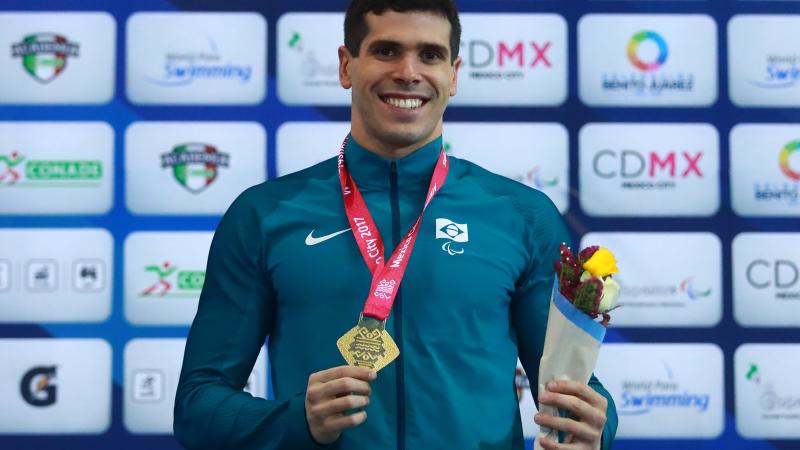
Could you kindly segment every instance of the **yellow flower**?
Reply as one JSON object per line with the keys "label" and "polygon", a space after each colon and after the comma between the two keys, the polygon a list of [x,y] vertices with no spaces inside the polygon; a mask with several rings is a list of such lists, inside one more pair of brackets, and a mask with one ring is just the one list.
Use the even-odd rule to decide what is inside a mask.
{"label": "yellow flower", "polygon": [[605,247],[600,247],[583,265],[583,269],[589,272],[592,276],[605,277],[617,272],[618,270],[613,253]]}

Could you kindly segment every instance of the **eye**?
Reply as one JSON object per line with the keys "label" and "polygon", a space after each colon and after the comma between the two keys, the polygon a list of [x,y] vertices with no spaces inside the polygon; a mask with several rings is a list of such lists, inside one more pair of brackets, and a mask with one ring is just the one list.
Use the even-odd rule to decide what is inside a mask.
{"label": "eye", "polygon": [[380,57],[387,58],[394,56],[396,52],[393,48],[389,47],[377,47],[374,52],[375,54],[376,55]]}
{"label": "eye", "polygon": [[421,55],[423,59],[423,60],[433,62],[437,61],[443,58],[443,56],[439,51],[431,50],[424,50]]}

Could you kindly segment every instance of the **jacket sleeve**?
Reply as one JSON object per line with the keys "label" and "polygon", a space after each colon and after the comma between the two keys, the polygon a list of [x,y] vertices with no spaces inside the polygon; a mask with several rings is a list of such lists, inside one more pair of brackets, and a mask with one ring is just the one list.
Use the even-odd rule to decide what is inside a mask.
{"label": "jacket sleeve", "polygon": [[[565,225],[559,213],[549,201],[546,206],[539,206],[535,215],[531,214],[527,242],[530,258],[527,269],[517,284],[515,296],[512,302],[512,322],[517,334],[520,360],[530,381],[530,388],[538,408],[538,384],[539,364],[542,356],[553,281],[555,274],[553,263],[559,259],[559,246],[562,242],[569,245],[571,240]],[[607,419],[602,438],[601,450],[611,450],[617,427],[617,415],[613,398],[593,374],[588,385],[609,400],[606,412]]]}
{"label": "jacket sleeve", "polygon": [[253,397],[243,389],[274,319],[274,294],[263,265],[264,236],[255,208],[248,205],[247,192],[237,199],[222,219],[211,244],[205,279],[196,316],[189,332],[175,403],[173,428],[177,440],[188,449],[236,448],[244,450],[291,449],[318,448],[310,436],[305,416],[305,393],[299,393],[290,399],[279,401]]}

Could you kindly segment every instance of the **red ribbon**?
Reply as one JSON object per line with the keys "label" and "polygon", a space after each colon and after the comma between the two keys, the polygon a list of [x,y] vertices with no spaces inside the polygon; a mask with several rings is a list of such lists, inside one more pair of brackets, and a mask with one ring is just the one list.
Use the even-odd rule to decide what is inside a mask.
{"label": "red ribbon", "polygon": [[399,288],[418,234],[420,224],[425,210],[445,181],[449,168],[447,156],[442,148],[429,185],[426,200],[418,218],[405,235],[401,242],[393,252],[387,264],[384,258],[383,241],[360,192],[345,164],[344,152],[348,138],[345,138],[338,155],[338,171],[344,202],[345,211],[358,246],[364,260],[373,276],[369,293],[364,306],[363,315],[383,321],[388,317]]}

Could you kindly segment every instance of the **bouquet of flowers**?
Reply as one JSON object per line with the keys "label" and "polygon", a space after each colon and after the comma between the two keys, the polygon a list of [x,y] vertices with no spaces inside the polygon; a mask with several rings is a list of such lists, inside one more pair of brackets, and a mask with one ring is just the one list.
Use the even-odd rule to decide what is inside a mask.
{"label": "bouquet of flowers", "polygon": [[[593,246],[583,249],[576,258],[568,247],[562,243],[560,250],[560,260],[555,263],[556,277],[553,288],[542,358],[540,362],[538,392],[543,393],[547,382],[557,379],[588,382],[595,367],[599,351],[610,317],[609,313],[615,306],[621,286],[611,276],[618,271],[613,254],[605,247]],[[557,431],[542,426],[536,437],[533,449],[541,450],[540,439],[546,437],[558,442]],[[540,404],[540,412],[556,416],[560,414],[556,407]]]}

